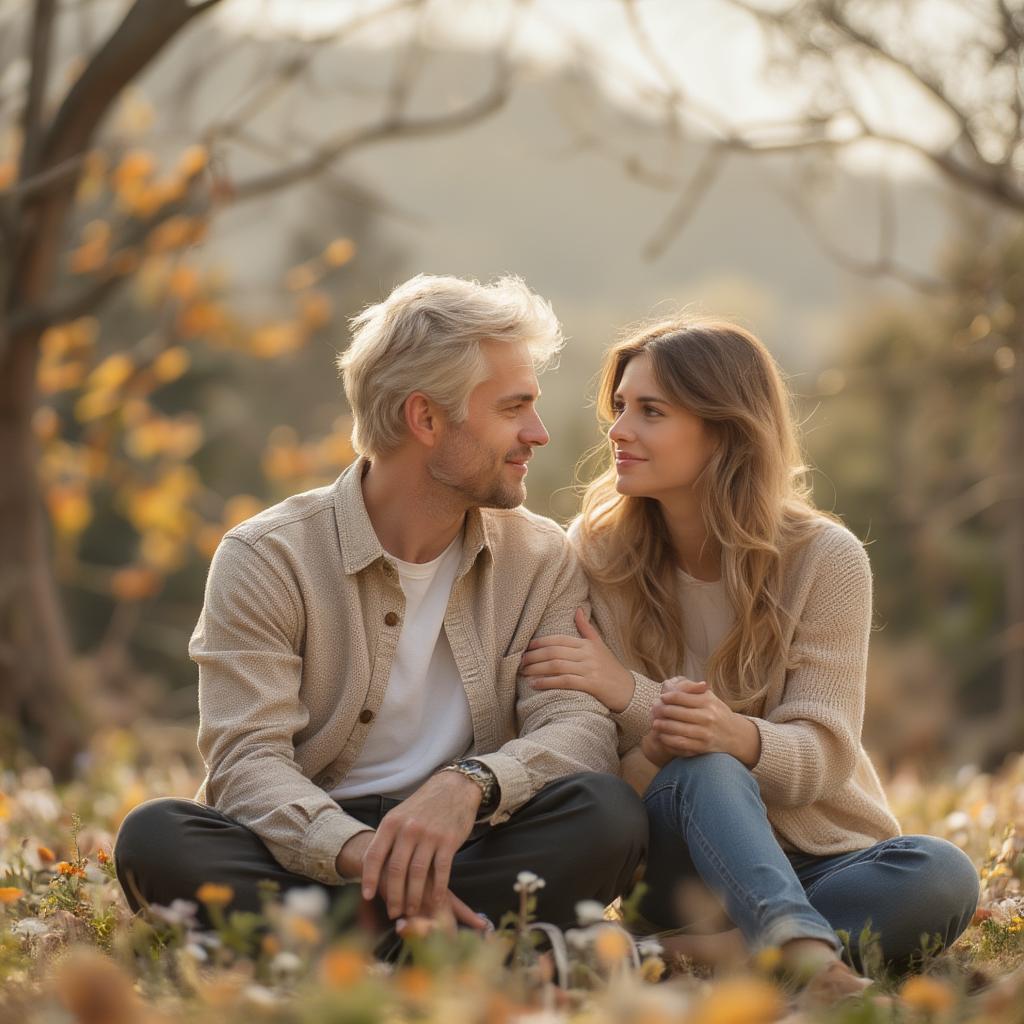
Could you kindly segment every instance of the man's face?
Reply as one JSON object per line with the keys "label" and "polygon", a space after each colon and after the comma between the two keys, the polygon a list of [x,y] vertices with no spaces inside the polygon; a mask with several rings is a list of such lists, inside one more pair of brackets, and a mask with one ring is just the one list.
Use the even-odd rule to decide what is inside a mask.
{"label": "man's face", "polygon": [[471,392],[467,419],[460,423],[446,422],[443,436],[428,465],[428,471],[435,480],[460,494],[471,507],[513,508],[525,501],[527,464],[534,447],[546,444],[550,438],[536,411],[539,387],[531,356],[524,343],[483,342],[482,352],[488,367],[488,377]]}

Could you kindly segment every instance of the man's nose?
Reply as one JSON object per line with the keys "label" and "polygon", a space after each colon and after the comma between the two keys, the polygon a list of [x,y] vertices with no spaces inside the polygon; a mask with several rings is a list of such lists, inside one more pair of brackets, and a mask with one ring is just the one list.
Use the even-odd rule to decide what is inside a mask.
{"label": "man's nose", "polygon": [[534,413],[533,414],[521,433],[520,438],[523,442],[532,446],[541,446],[545,445],[549,442],[550,437],[543,423],[538,414]]}

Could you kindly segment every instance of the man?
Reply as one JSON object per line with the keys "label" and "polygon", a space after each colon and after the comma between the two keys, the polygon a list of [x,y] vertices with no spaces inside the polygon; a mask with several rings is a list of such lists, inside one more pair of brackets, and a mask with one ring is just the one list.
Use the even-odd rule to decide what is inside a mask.
{"label": "man", "polygon": [[261,879],[287,889],[298,885],[355,886],[390,918],[450,911],[464,924],[481,929],[513,905],[515,876],[528,869],[546,878],[537,909],[542,919],[569,926],[579,899],[611,900],[627,886],[645,850],[647,825],[642,803],[617,775],[616,727],[601,703],[577,691],[537,691],[518,673],[522,654],[533,636],[575,632],[574,614],[586,604],[586,581],[560,527],[521,508],[529,459],[549,438],[535,408],[539,394],[536,371],[552,360],[563,342],[551,307],[513,277],[486,286],[450,277],[418,276],[354,319],[352,346],[338,359],[353,417],[353,444],[360,456],[333,485],[294,496],[228,532],[214,558],[190,653],[199,666],[200,748],[208,771],[196,802],[164,799],[141,804],[124,821],[115,847],[118,874],[132,907],[192,897],[203,881],[230,885],[237,909],[258,910]]}

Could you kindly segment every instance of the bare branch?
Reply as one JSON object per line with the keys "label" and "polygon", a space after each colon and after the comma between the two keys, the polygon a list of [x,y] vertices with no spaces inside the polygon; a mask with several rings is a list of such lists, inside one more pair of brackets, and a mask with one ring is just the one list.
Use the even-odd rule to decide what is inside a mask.
{"label": "bare branch", "polygon": [[[893,230],[891,226],[880,231],[879,254],[874,260],[866,260],[851,254],[831,239],[828,233],[820,224],[802,194],[791,188],[776,186],[777,190],[793,211],[798,220],[807,228],[816,242],[837,265],[857,275],[869,278],[891,277],[918,291],[930,294],[942,294],[950,291],[951,285],[942,279],[914,270],[899,263],[892,257]],[[883,209],[881,219],[883,226],[889,216]]]}
{"label": "bare branch", "polygon": [[510,92],[510,73],[503,59],[493,85],[483,96],[459,110],[446,114],[413,120],[404,120],[400,117],[386,117],[377,123],[363,127],[333,140],[297,162],[240,183],[232,191],[232,199],[237,200],[251,199],[313,177],[356,149],[381,141],[426,136],[468,126],[485,118],[504,105]]}
{"label": "bare branch", "polygon": [[81,152],[120,91],[145,68],[185,25],[199,14],[216,5],[221,0],[136,0],[120,24],[95,55],[68,93],[49,127],[43,156],[48,165]]}
{"label": "bare branch", "polygon": [[29,53],[30,73],[26,102],[22,117],[24,143],[21,158],[20,176],[27,177],[35,173],[38,167],[44,131],[43,112],[49,75],[51,43],[56,6],[55,0],[36,0],[31,29]]}
{"label": "bare branch", "polygon": [[661,227],[648,242],[644,248],[645,259],[653,260],[662,254],[675,236],[679,233],[694,214],[716,177],[727,156],[726,148],[713,143],[706,152],[703,159]]}
{"label": "bare branch", "polygon": [[50,189],[65,185],[76,176],[84,161],[84,154],[79,154],[30,177],[20,179],[7,189],[0,192],[0,201],[12,204],[32,198],[38,198],[45,195]]}

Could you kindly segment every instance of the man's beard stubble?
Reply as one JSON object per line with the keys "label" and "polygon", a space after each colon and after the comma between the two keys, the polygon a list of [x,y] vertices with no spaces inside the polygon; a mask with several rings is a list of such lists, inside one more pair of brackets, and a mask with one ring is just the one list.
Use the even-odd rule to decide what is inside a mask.
{"label": "man's beard stubble", "polygon": [[526,488],[524,483],[510,484],[502,478],[506,458],[522,453],[512,452],[506,453],[497,464],[495,454],[483,446],[470,434],[455,427],[451,429],[436,456],[428,466],[428,471],[434,480],[456,493],[471,507],[509,509],[518,507],[525,500]]}

